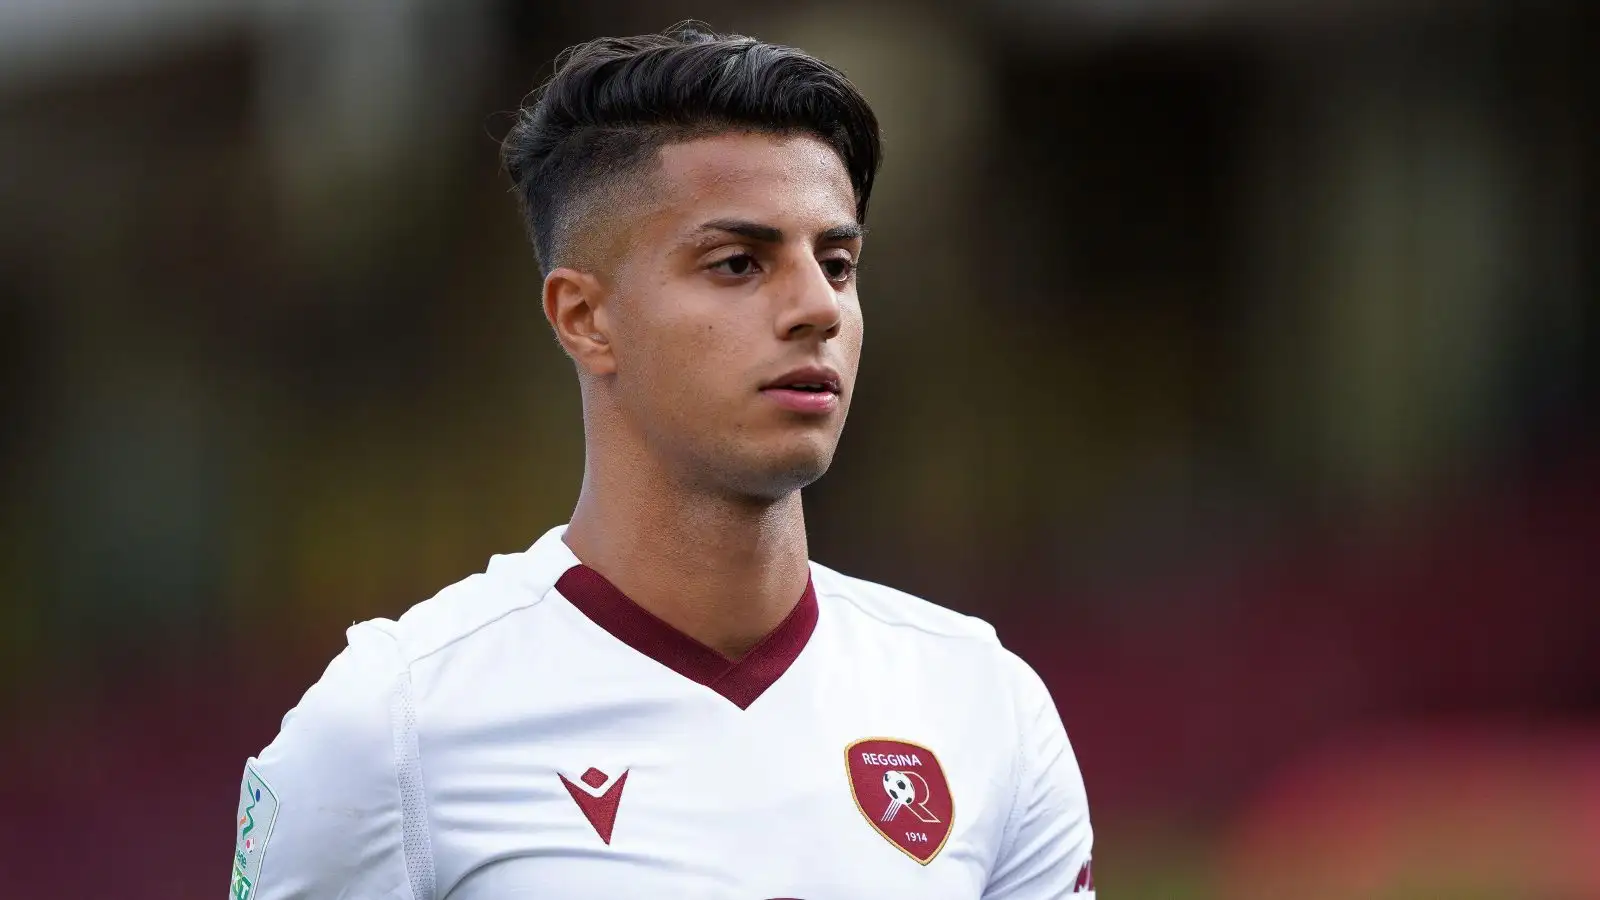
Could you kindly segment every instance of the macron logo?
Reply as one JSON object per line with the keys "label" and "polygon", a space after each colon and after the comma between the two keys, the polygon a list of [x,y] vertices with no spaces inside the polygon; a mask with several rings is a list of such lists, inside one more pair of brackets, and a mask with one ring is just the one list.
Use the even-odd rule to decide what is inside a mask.
{"label": "macron logo", "polygon": [[1072,893],[1092,893],[1095,889],[1092,868],[1092,861],[1086,861],[1080,869]]}
{"label": "macron logo", "polygon": [[622,791],[628,774],[626,770],[604,790],[600,790],[611,778],[596,768],[590,767],[579,779],[582,784],[576,784],[565,776],[558,773],[559,778],[603,842],[609,846]]}

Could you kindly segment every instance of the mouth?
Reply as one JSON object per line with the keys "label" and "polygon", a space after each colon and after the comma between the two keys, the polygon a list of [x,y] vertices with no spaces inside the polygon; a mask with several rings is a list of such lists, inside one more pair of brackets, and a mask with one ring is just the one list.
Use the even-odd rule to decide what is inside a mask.
{"label": "mouth", "polygon": [[839,395],[842,391],[840,376],[832,368],[822,367],[808,367],[794,370],[763,386],[762,391],[784,390],[806,393]]}
{"label": "mouth", "polygon": [[794,370],[763,386],[761,393],[782,407],[793,412],[813,415],[830,413],[839,407],[842,383],[838,372],[826,367],[806,367]]}

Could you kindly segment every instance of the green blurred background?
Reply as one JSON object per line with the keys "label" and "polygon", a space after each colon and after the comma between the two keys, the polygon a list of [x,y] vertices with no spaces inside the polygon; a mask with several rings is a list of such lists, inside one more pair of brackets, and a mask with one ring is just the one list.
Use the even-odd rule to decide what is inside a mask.
{"label": "green blurred background", "polygon": [[238,772],[360,619],[393,615],[565,519],[575,499],[582,453],[575,383],[540,314],[538,277],[495,153],[512,111],[563,47],[595,35],[657,30],[683,17],[803,47],[844,67],[879,109],[888,147],[860,283],[869,336],[854,410],[834,472],[807,494],[815,558],[989,619],[1049,682],[1083,763],[1097,827],[1097,882],[1111,899],[1600,898],[1600,359],[1596,352],[1599,31],[1591,2],[1453,0],[960,0],[935,4],[438,0],[0,0],[0,896],[204,899],[224,892]]}

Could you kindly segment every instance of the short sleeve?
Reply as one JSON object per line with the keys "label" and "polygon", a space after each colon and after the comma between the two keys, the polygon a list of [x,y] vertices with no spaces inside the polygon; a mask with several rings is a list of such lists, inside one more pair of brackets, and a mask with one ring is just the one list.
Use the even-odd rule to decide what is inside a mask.
{"label": "short sleeve", "polygon": [[1094,890],[1091,857],[1093,837],[1082,775],[1055,704],[1041,679],[1026,663],[1008,652],[1014,694],[1017,699],[1019,738],[1016,797],[1002,840],[1001,850],[983,896],[987,900],[1052,900],[1070,896],[1093,900]]}
{"label": "short sleeve", "polygon": [[378,625],[368,623],[350,628],[347,646],[284,719],[277,738],[246,765],[241,787],[231,900],[426,900],[415,896],[406,858],[406,814],[402,800],[403,761],[410,693],[394,639]]}

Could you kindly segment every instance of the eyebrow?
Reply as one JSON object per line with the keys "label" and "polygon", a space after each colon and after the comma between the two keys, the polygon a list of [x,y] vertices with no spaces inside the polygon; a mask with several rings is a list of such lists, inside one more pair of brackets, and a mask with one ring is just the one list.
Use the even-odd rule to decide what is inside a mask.
{"label": "eyebrow", "polygon": [[[763,243],[781,243],[784,239],[784,232],[776,227],[746,220],[723,219],[710,221],[701,225],[697,232],[720,231]],[[828,242],[841,241],[864,238],[866,231],[858,222],[830,227],[818,235],[818,240]]]}

